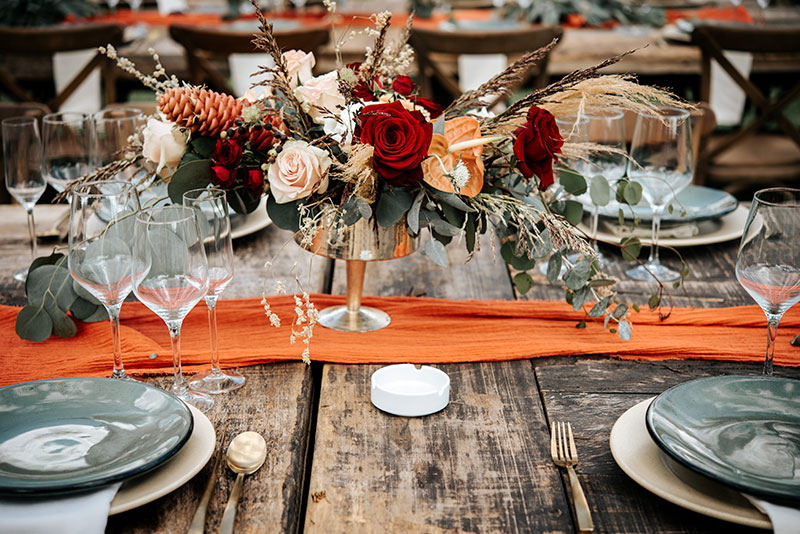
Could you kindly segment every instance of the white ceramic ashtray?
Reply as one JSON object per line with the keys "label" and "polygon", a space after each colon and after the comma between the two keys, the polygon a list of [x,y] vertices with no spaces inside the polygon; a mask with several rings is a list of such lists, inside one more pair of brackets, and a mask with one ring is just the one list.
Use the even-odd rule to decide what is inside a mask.
{"label": "white ceramic ashtray", "polygon": [[445,408],[449,402],[450,384],[450,377],[442,371],[429,366],[423,366],[418,369],[412,364],[397,364],[384,367],[373,373],[371,379],[371,403],[381,410],[394,415],[412,417],[428,415],[439,411]]}

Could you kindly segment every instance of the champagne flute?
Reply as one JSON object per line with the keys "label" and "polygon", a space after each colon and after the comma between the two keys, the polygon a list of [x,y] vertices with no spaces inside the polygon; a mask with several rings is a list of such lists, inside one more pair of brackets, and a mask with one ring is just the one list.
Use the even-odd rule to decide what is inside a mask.
{"label": "champagne flute", "polygon": [[69,183],[91,173],[93,169],[91,162],[91,150],[93,131],[93,124],[92,117],[88,114],[76,112],[61,112],[46,115],[43,119],[43,172],[48,183],[59,193],[63,192]]}
{"label": "champagne flute", "polygon": [[[95,168],[99,168],[124,157],[122,151],[128,144],[128,140],[131,136],[136,134],[143,121],[143,112],[137,108],[111,108],[99,111],[94,116],[94,139],[92,153],[92,161]],[[119,178],[128,180],[132,179],[137,170],[133,165],[124,171]]]}
{"label": "champagne flute", "polygon": [[[27,213],[28,227],[31,244],[31,254],[32,260],[36,258],[36,235],[33,209],[46,187],[46,183],[42,175],[41,158],[42,150],[37,120],[33,117],[16,117],[2,120],[2,131],[5,181],[6,187],[10,194],[20,203]],[[14,279],[25,282],[29,268],[22,268],[13,273]]]}
{"label": "champagne flute", "polygon": [[638,115],[634,129],[631,150],[632,163],[628,167],[628,176],[631,181],[641,184],[643,197],[652,206],[652,242],[648,261],[626,272],[629,277],[635,280],[645,281],[653,277],[662,282],[674,281],[680,278],[680,273],[660,263],[658,249],[658,238],[663,211],[675,195],[691,183],[693,176],[691,133],[688,110],[669,107],[661,107],[652,112],[645,112]]}
{"label": "champagne flute", "polygon": [[114,361],[112,378],[130,379],[125,373],[121,354],[119,328],[119,316],[122,303],[131,291],[132,246],[134,218],[140,207],[136,188],[129,182],[108,180],[88,182],[74,188],[72,193],[68,242],[69,246],[68,261],[70,272],[75,281],[103,304],[111,321]]}
{"label": "champagne flute", "polygon": [[215,394],[230,392],[243,386],[246,378],[233,370],[224,371],[220,369],[217,341],[216,307],[218,298],[233,277],[233,259],[231,227],[225,190],[204,188],[187,191],[183,195],[183,204],[195,210],[203,240],[208,263],[209,279],[209,287],[205,299],[208,310],[212,370],[194,375],[187,383],[192,390]]}
{"label": "champagne flute", "polygon": [[735,270],[738,281],[764,311],[768,321],[768,333],[765,362],[763,375],[773,375],[773,358],[778,325],[784,313],[800,300],[800,189],[780,188],[771,188],[757,191],[751,205],[738,252]]}
{"label": "champagne flute", "polygon": [[133,290],[138,299],[165,321],[169,330],[173,354],[174,378],[172,389],[173,394],[205,413],[214,406],[214,399],[206,394],[189,390],[183,380],[181,368],[180,337],[182,321],[191,309],[204,297],[209,287],[208,266],[202,239],[194,209],[182,206],[170,205],[143,210],[136,216],[133,253]]}

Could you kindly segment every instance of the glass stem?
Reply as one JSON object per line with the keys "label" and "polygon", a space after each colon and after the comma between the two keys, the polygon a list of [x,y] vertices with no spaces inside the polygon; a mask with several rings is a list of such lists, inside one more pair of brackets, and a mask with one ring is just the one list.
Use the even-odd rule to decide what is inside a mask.
{"label": "glass stem", "polygon": [[773,361],[776,337],[781,316],[780,314],[767,313],[768,325],[768,331],[766,352],[765,365],[764,363],[763,375],[768,376],[773,376]]}
{"label": "glass stem", "polygon": [[181,364],[180,341],[181,321],[172,321],[167,323],[169,330],[173,356],[174,381],[172,389],[175,395],[183,395],[186,391],[186,387],[183,382]]}
{"label": "glass stem", "polygon": [[595,204],[592,204],[591,226],[590,231],[591,232],[590,237],[591,245],[595,252],[599,252],[599,248],[597,244],[597,240],[596,238],[598,229],[599,219],[599,206]]}
{"label": "glass stem", "polygon": [[648,263],[654,265],[660,265],[658,245],[658,240],[660,229],[662,215],[666,205],[658,205],[653,207],[652,232],[651,241],[652,241]]}
{"label": "glass stem", "polygon": [[34,260],[37,256],[37,241],[36,237],[34,217],[33,208],[26,210],[27,214],[28,226],[29,233],[31,241],[31,256]]}
{"label": "glass stem", "polygon": [[114,360],[112,378],[125,379],[127,378],[124,368],[122,359],[119,326],[119,316],[121,307],[121,303],[116,305],[105,305],[111,325]]}
{"label": "glass stem", "polygon": [[206,296],[205,301],[207,305],[210,333],[210,346],[212,366],[211,374],[216,375],[220,373],[219,362],[219,358],[217,338],[217,330],[216,311],[217,295],[212,296]]}

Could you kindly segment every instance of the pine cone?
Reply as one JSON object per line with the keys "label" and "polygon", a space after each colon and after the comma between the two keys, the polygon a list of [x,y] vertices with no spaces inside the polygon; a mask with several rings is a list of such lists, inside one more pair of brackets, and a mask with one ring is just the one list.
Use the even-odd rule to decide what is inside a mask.
{"label": "pine cone", "polygon": [[169,90],[158,99],[158,107],[168,120],[197,134],[215,137],[221,132],[233,126],[235,118],[240,117],[244,103],[231,96],[204,89],[190,88],[175,88]]}

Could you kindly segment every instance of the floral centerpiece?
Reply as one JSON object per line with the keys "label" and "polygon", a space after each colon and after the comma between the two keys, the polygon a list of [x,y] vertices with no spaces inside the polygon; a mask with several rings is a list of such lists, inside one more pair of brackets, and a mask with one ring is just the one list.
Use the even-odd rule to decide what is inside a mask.
{"label": "floral centerpiece", "polygon": [[[111,47],[104,50],[121,68],[134,73],[158,94],[159,115],[148,120],[141,139],[133,141],[127,156],[91,176],[113,176],[130,165],[143,165],[168,182],[169,198],[180,203],[183,191],[206,186],[225,188],[232,209],[243,214],[254,210],[265,195],[268,214],[277,226],[299,233],[298,242],[307,247],[324,226],[350,226],[365,218],[383,227],[401,223],[412,236],[425,235],[423,253],[435,263],[447,267],[447,244],[462,246],[472,255],[487,234],[493,248],[499,238],[501,255],[517,272],[513,282],[522,294],[534,284],[528,270],[548,257],[547,278],[553,282],[562,277],[567,302],[590,317],[604,317],[604,323],[626,340],[631,334],[628,304],[618,301],[612,289],[614,280],[602,274],[589,246],[575,226],[582,216],[582,206],[558,191],[579,194],[587,190],[586,181],[577,173],[561,168],[561,185],[554,188],[554,166],[566,158],[579,159],[603,147],[563,142],[554,117],[573,115],[595,106],[647,111],[657,104],[684,105],[666,91],[639,85],[627,76],[601,75],[599,70],[618,61],[621,56],[573,73],[543,89],[534,90],[497,115],[485,112],[485,104],[507,94],[516,81],[555,44],[530,52],[476,90],[466,92],[445,109],[419,94],[415,82],[407,75],[414,55],[407,42],[411,18],[396,43],[387,40],[391,14],[383,13],[372,16],[374,41],[361,63],[349,64],[314,77],[315,56],[301,51],[281,51],[266,20],[258,10],[261,28],[253,43],[271,57],[273,64],[254,74],[263,78],[254,85],[267,87],[266,96],[237,98],[186,84],[166,75],[159,63],[153,75],[145,76]],[[299,335],[308,343],[316,312],[307,295],[298,301],[299,315],[292,328],[293,339]],[[622,180],[616,190],[617,199],[634,205],[640,200],[641,186]],[[623,249],[630,259],[638,255],[638,239],[629,237]],[[591,193],[608,202],[609,190]],[[577,261],[567,259],[571,252],[581,253]],[[279,323],[263,300],[273,324]],[[332,12],[336,4],[325,2]]]}

